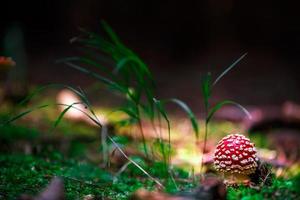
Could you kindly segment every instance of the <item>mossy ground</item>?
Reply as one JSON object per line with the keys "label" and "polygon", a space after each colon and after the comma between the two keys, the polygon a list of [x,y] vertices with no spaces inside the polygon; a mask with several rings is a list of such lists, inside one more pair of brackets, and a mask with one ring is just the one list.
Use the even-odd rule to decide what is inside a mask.
{"label": "mossy ground", "polygon": [[0,155],[0,161],[1,169],[0,176],[1,182],[0,187],[1,199],[14,199],[21,194],[26,194],[35,195],[41,191],[49,182],[53,177],[58,176],[62,177],[64,181],[67,199],[81,199],[87,195],[93,195],[95,198],[110,197],[114,199],[126,199],[132,192],[141,187],[147,185],[149,190],[154,184],[145,180],[145,181],[123,176],[114,185],[112,182],[113,175],[92,164],[77,162],[73,160],[66,160],[58,154],[53,156],[52,158],[43,159],[39,157],[16,154],[13,155]]}
{"label": "mossy ground", "polygon": [[[14,199],[22,194],[36,195],[45,187],[53,177],[58,176],[63,178],[65,185],[66,199],[82,199],[87,195],[93,195],[96,199],[100,199],[104,197],[112,199],[127,199],[133,192],[142,187],[151,190],[155,187],[154,183],[132,168],[120,176],[117,181],[113,182],[113,176],[110,172],[103,170],[96,165],[84,162],[80,162],[70,159],[65,159],[60,153],[54,153],[46,159],[38,156],[33,156],[20,154],[4,155],[0,155],[0,163],[1,167],[0,176],[0,199]],[[240,199],[300,199],[299,192],[299,176],[288,180],[280,179],[274,179],[270,186],[263,186],[260,190],[247,187],[229,188],[227,196],[229,200]],[[150,168],[152,168],[151,172],[158,176],[161,168],[158,163]],[[183,190],[191,190],[196,185],[183,183],[179,187]],[[175,190],[170,182],[168,189]],[[187,176],[182,171],[181,177]]]}
{"label": "mossy ground", "polygon": [[[133,192],[142,187],[150,190],[154,189],[155,185],[154,183],[133,167],[129,167],[128,170],[121,175],[113,182],[113,174],[107,171],[103,170],[98,166],[90,163],[80,162],[70,159],[65,159],[60,153],[54,153],[46,159],[36,156],[19,154],[5,155],[0,155],[0,163],[1,167],[0,176],[1,181],[0,186],[0,199],[14,199],[22,194],[36,195],[47,185],[52,178],[57,176],[63,178],[65,185],[66,199],[81,199],[87,195],[93,195],[96,199],[100,199],[104,197],[114,199],[127,199]],[[161,163],[157,163],[147,167],[155,176],[163,176],[161,173]],[[174,191],[175,189],[172,183],[164,182],[167,186],[167,190],[170,192]],[[183,184],[178,186],[182,189],[192,188],[194,184]],[[176,171],[182,178],[187,177],[187,174],[180,170]]]}
{"label": "mossy ground", "polygon": [[245,200],[257,200],[268,199],[289,200],[300,199],[299,188],[299,176],[298,178],[290,179],[287,180],[283,179],[274,179],[271,185],[269,186],[264,186],[259,189],[258,188],[256,189],[242,186],[238,188],[230,188],[228,189],[227,198],[230,200],[234,200],[238,199]]}
{"label": "mossy ground", "polygon": [[[130,165],[115,179],[114,175],[116,175],[120,167],[112,166],[103,170],[100,166],[99,160],[90,159],[91,151],[95,154],[100,157],[101,151],[99,137],[97,130],[85,126],[79,123],[62,122],[57,132],[49,134],[47,132],[41,133],[42,128],[32,129],[22,125],[11,125],[0,128],[0,137],[1,141],[0,154],[0,199],[14,199],[23,194],[35,195],[42,191],[49,183],[53,177],[58,176],[64,180],[66,196],[66,199],[82,199],[87,195],[92,195],[97,199],[107,198],[110,199],[128,199],[133,192],[142,187],[152,191],[156,188],[155,183],[148,178],[134,166]],[[300,199],[300,175],[294,174],[284,179],[282,178],[274,178],[271,185],[266,185],[259,189],[255,189],[247,187],[228,188],[227,199],[241,199],[245,200],[250,199]],[[193,191],[198,185],[192,182],[191,174],[179,168],[175,168],[175,175],[178,180],[177,182],[178,190],[168,177],[164,171],[164,167],[162,163],[145,161],[143,157],[131,157],[152,175],[158,178],[166,187],[166,192],[173,193],[184,191]],[[23,145],[22,141],[30,144],[33,149],[37,147],[41,148],[36,152],[33,152],[28,155],[24,154],[23,149],[17,148]],[[133,142],[125,136],[114,135],[114,139],[121,145],[126,146]],[[66,141],[69,146],[67,151],[62,151],[57,143],[61,141]],[[48,141],[45,144],[45,137]],[[81,138],[89,138],[84,140]],[[64,146],[64,142],[60,143]]]}

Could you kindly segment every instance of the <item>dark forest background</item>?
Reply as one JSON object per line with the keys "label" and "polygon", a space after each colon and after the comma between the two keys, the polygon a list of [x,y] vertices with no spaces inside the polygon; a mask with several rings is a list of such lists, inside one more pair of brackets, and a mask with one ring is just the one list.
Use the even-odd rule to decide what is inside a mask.
{"label": "dark forest background", "polygon": [[96,0],[56,0],[22,1],[13,0],[1,2],[0,35],[2,39],[10,25],[18,24],[23,31],[27,57],[28,73],[28,80],[30,84],[41,84],[53,82],[64,82],[79,85],[88,86],[92,81],[78,72],[71,69],[54,63],[56,59],[77,54],[76,47],[68,43],[70,39],[79,34],[78,26],[97,33],[101,31],[100,21],[105,20],[110,24],[124,42],[142,57],[152,70],[159,86],[158,91],[160,96],[177,97],[182,99],[196,108],[201,106],[200,76],[209,71],[216,75],[218,74],[244,53],[248,52],[247,57],[215,87],[214,99],[224,98],[233,99],[243,104],[250,105],[280,105],[288,100],[300,103],[300,94],[299,90],[300,82],[300,15],[298,6],[276,1],[248,1],[228,0],[218,1],[214,0],[166,1],[114,0],[110,1]]}

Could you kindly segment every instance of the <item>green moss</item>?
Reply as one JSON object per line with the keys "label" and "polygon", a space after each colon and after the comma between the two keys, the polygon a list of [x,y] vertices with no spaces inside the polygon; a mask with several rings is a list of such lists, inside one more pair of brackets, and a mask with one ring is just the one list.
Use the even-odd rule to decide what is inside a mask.
{"label": "green moss", "polygon": [[3,141],[9,142],[13,142],[16,140],[23,140],[21,139],[28,140],[32,140],[36,138],[39,134],[39,132],[35,129],[28,128],[23,126],[7,125],[5,126],[0,126],[0,139]]}
{"label": "green moss", "polygon": [[229,200],[234,200],[238,199],[245,200],[253,200],[270,199],[274,199],[283,200],[281,199],[289,200],[300,199],[298,185],[297,185],[295,180],[293,180],[275,179],[272,184],[271,186],[265,186],[263,187],[259,190],[247,187],[240,186],[239,188],[229,188],[228,191],[228,196],[227,196]]}
{"label": "green moss", "polygon": [[133,185],[126,187],[126,191],[122,189],[122,183],[124,187],[128,184],[125,182],[112,185],[112,175],[109,173],[102,170],[97,166],[86,163],[80,163],[70,160],[65,161],[61,156],[61,160],[44,159],[37,157],[21,155],[0,155],[0,181],[1,179],[0,188],[0,194],[6,199],[14,199],[20,195],[26,193],[26,194],[35,195],[41,191],[48,184],[52,177],[59,176],[64,179],[67,199],[74,199],[81,198],[86,195],[91,194],[97,197],[107,196],[120,199],[125,198],[134,190],[138,187],[141,187],[133,179],[129,179]]}

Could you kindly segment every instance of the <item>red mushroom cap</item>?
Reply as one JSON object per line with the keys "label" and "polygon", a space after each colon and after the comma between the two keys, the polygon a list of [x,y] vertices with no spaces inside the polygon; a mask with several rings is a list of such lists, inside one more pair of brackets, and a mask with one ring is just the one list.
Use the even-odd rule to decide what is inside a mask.
{"label": "red mushroom cap", "polygon": [[6,57],[0,56],[0,70],[2,69],[6,70],[16,65],[16,64],[10,57]]}
{"label": "red mushroom cap", "polygon": [[231,174],[236,173],[248,175],[254,172],[258,165],[257,164],[258,159],[256,155],[256,150],[253,143],[249,142],[251,141],[243,135],[239,134],[232,134],[223,138],[218,144],[215,151],[214,156],[214,164],[217,171],[231,173]]}

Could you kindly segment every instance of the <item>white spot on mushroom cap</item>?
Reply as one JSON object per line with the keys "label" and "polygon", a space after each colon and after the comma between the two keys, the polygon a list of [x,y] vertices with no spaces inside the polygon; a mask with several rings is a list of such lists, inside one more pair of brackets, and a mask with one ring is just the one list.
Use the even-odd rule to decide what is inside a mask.
{"label": "white spot on mushroom cap", "polygon": [[234,153],[232,156],[232,159],[237,161],[238,159],[238,158]]}
{"label": "white spot on mushroom cap", "polygon": [[247,161],[249,160],[245,159],[241,161],[241,164],[247,164],[249,162]]}
{"label": "white spot on mushroom cap", "polygon": [[232,163],[232,161],[225,161],[226,166],[227,165],[231,165]]}

